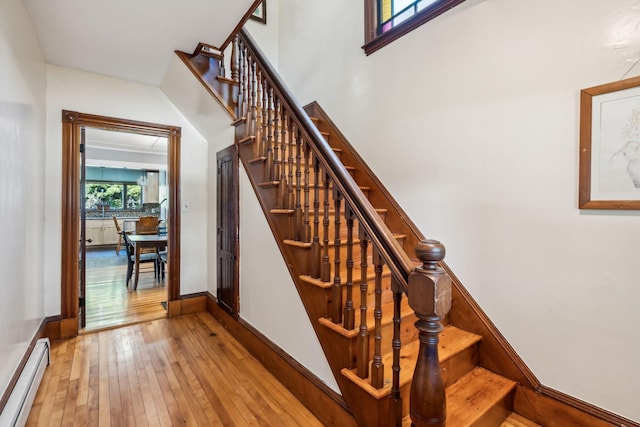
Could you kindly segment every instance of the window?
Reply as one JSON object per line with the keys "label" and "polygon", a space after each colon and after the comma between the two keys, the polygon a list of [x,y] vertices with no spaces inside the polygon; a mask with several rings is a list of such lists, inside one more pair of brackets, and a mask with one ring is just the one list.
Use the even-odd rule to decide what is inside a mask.
{"label": "window", "polygon": [[388,44],[466,0],[365,0],[365,40],[364,51],[368,55]]}
{"label": "window", "polygon": [[101,182],[87,182],[85,189],[86,196],[85,209],[138,209],[142,208],[142,195],[141,186],[135,183]]}

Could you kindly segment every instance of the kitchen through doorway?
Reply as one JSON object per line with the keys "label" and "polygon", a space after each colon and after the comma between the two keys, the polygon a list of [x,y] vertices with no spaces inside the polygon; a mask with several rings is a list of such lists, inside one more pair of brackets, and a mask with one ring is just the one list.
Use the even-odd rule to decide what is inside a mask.
{"label": "kitchen through doorway", "polygon": [[139,217],[156,218],[157,228],[150,234],[165,231],[168,218],[167,156],[167,137],[130,133],[89,127],[85,127],[84,138],[84,170],[80,172],[84,179],[81,189],[81,231],[84,225],[84,263],[79,266],[85,270],[78,273],[85,276],[84,292],[80,284],[80,331],[91,331],[159,318],[166,316],[167,303],[166,270],[166,247],[152,248],[142,255],[143,262],[139,262],[138,283],[134,273],[136,266],[131,257],[134,253],[132,245],[127,246],[128,237],[137,233]]}

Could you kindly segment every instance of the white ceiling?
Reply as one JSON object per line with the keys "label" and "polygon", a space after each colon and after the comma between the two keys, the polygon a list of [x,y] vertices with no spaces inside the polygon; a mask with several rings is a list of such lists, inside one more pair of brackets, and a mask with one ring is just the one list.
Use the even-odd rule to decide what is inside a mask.
{"label": "white ceiling", "polygon": [[86,144],[86,166],[122,167],[167,170],[167,155],[168,141],[166,137],[161,137],[104,130],[93,128],[86,128],[85,140]]}
{"label": "white ceiling", "polygon": [[47,63],[158,86],[177,50],[192,52],[200,41],[220,47],[255,1],[253,0],[42,0],[22,0],[31,17]]}

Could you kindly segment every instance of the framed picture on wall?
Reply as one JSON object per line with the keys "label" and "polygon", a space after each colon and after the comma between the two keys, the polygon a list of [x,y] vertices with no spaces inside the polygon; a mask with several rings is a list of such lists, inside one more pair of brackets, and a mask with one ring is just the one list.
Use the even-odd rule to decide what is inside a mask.
{"label": "framed picture on wall", "polygon": [[601,209],[640,210],[640,76],[581,90],[580,123],[579,209]]}
{"label": "framed picture on wall", "polygon": [[266,12],[267,14],[266,4],[266,0],[263,0],[256,8],[250,17],[251,19],[255,20],[264,24],[266,24],[266,18],[267,20]]}

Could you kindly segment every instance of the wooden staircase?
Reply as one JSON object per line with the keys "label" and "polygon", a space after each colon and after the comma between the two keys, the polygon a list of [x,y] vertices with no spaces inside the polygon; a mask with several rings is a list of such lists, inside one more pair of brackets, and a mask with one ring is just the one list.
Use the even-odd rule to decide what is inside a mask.
{"label": "wooden staircase", "polygon": [[[240,158],[347,405],[359,426],[445,425],[441,416],[428,417],[438,412],[438,387],[446,404],[447,426],[587,426],[614,425],[611,420],[542,387],[443,262],[444,246],[425,239],[318,104],[309,104],[303,111],[246,32],[241,32],[233,47],[231,62],[232,80],[216,76],[223,56],[202,52],[202,43],[193,54],[177,53],[215,98],[235,113],[235,139]],[[416,283],[427,284],[427,292],[418,295]],[[413,376],[417,363],[424,375]],[[230,86],[223,91],[215,89],[223,83]]]}

